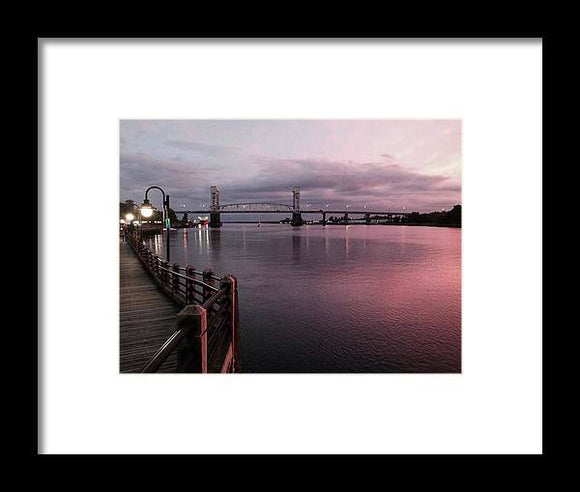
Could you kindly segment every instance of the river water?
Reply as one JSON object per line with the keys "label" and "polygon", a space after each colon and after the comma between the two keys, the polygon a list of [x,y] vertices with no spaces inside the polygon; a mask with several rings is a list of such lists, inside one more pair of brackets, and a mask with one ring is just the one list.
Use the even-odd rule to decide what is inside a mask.
{"label": "river water", "polygon": [[[241,350],[243,372],[289,373],[461,372],[461,229],[438,227],[369,225],[331,226],[312,225],[300,227],[276,224],[226,224],[220,229],[183,229],[171,233],[171,261],[201,269],[212,268],[219,275],[231,272],[239,281]],[[163,237],[159,235],[148,240],[151,249],[164,258]]]}

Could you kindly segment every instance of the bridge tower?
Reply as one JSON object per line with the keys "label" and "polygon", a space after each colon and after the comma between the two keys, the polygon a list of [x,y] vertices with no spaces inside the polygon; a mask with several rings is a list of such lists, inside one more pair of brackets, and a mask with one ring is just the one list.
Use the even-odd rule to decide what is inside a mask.
{"label": "bridge tower", "polygon": [[221,227],[222,225],[220,214],[219,210],[220,210],[219,196],[220,192],[218,186],[211,186],[211,199],[210,216],[210,220],[209,227]]}
{"label": "bridge tower", "polygon": [[296,226],[301,226],[304,222],[301,216],[300,205],[300,187],[293,187],[293,211],[291,225]]}

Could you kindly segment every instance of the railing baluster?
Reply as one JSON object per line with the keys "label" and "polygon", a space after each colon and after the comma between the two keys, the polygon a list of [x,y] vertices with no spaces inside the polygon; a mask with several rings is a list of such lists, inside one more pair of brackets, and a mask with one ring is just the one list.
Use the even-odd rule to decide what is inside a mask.
{"label": "railing baluster", "polygon": [[180,268],[179,264],[175,263],[174,263],[172,267],[172,283],[171,281],[172,293],[173,297],[180,301],[179,296],[179,276],[178,276]]}
{"label": "railing baluster", "polygon": [[164,286],[168,291],[169,287],[169,270],[170,266],[168,261],[163,261],[162,263],[163,271],[162,269],[163,275],[163,284]]}
{"label": "railing baluster", "polygon": [[186,304],[191,304],[195,303],[195,285],[192,279],[194,278],[195,274],[195,267],[188,265],[186,268],[186,276],[189,278],[186,282]]}
{"label": "railing baluster", "polygon": [[[203,271],[202,278],[203,281],[209,285],[214,286],[215,286],[215,282],[213,278],[214,276],[214,272],[211,268]],[[204,286],[203,289],[203,303],[213,295],[213,291],[209,289]]]}

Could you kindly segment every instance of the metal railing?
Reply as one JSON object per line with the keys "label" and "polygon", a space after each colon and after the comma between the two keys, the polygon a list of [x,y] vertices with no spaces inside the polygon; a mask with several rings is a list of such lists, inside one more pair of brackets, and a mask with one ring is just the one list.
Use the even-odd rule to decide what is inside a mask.
{"label": "metal railing", "polygon": [[200,271],[191,266],[183,267],[175,263],[170,264],[156,255],[139,239],[127,234],[126,239],[151,276],[169,298],[183,308],[177,316],[177,329],[164,343],[144,366],[140,372],[156,372],[172,353],[177,349],[178,359],[177,372],[239,372],[241,366],[239,354],[237,280],[232,275],[218,276],[210,269]]}

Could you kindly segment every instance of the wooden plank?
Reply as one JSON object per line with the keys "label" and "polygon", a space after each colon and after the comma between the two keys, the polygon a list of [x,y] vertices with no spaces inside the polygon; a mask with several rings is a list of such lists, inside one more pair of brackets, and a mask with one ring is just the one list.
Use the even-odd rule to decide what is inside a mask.
{"label": "wooden plank", "polygon": [[[147,361],[176,329],[176,317],[179,307],[168,298],[153,280],[130,247],[126,242],[121,242],[120,247],[120,373],[139,372]],[[177,365],[177,356],[174,352],[160,368],[158,372],[175,372]]]}

